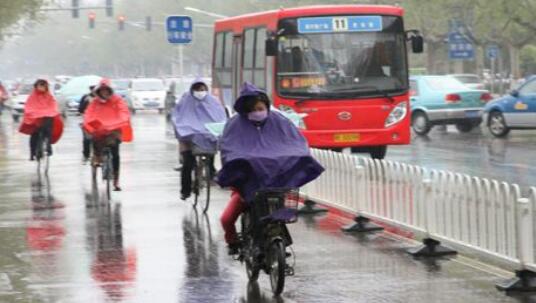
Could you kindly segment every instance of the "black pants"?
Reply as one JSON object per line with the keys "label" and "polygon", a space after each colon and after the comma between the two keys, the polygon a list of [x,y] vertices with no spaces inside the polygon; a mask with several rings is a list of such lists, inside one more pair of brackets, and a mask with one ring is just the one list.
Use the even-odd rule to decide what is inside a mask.
{"label": "black pants", "polygon": [[[192,189],[192,175],[193,171],[197,165],[195,156],[193,155],[192,151],[185,151],[180,153],[183,161],[182,165],[183,164],[181,172],[181,194],[187,196],[191,195]],[[209,159],[211,166],[211,178],[215,175],[214,160],[214,156]]]}
{"label": "black pants", "polygon": [[48,138],[46,150],[49,154],[52,152],[51,142],[52,138],[53,124],[53,118],[44,118],[41,127],[36,130],[30,137],[30,146],[31,156],[36,156],[39,141],[39,137],[42,136],[42,139]]}
{"label": "black pants", "polygon": [[91,154],[91,146],[92,140],[86,136],[85,132],[82,129],[83,137],[83,155],[85,158],[89,158]]}
{"label": "black pants", "polygon": [[93,142],[94,151],[94,155],[102,156],[102,150],[105,146],[109,147],[111,152],[112,158],[112,163],[114,174],[115,177],[118,178],[120,169],[120,141],[118,140],[113,144],[105,144],[105,142]]}

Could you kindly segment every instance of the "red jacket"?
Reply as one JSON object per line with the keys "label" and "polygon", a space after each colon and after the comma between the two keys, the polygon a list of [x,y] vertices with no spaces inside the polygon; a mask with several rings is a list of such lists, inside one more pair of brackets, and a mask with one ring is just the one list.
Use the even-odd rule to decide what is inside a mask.
{"label": "red jacket", "polygon": [[43,93],[36,90],[34,90],[25,103],[23,121],[19,128],[19,132],[30,135],[33,134],[42,124],[44,118],[53,118],[53,130],[51,143],[53,144],[59,141],[63,132],[63,124],[56,100],[54,98],[48,91]]}
{"label": "red jacket", "polygon": [[85,112],[83,126],[84,130],[96,139],[105,137],[114,131],[121,131],[121,140],[124,142],[129,142],[133,140],[133,133],[130,121],[130,113],[126,102],[119,96],[114,94],[108,101],[104,102],[98,97],[93,100],[88,106]]}

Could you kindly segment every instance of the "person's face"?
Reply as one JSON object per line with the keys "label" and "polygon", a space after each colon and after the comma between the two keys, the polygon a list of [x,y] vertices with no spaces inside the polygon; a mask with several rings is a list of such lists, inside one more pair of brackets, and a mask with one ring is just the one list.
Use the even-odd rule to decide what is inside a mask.
{"label": "person's face", "polygon": [[265,103],[261,101],[257,101],[254,106],[252,110],[252,112],[256,112],[267,111],[267,108]]}
{"label": "person's face", "polygon": [[112,92],[108,89],[102,89],[100,92],[101,97],[104,99],[108,99],[112,96]]}
{"label": "person's face", "polygon": [[45,83],[41,82],[37,84],[36,88],[38,91],[43,93],[48,91],[48,85]]}

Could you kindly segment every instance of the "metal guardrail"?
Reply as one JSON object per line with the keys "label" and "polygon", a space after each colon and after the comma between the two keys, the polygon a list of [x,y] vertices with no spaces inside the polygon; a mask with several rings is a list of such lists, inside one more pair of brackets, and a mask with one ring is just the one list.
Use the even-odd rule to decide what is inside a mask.
{"label": "metal guardrail", "polygon": [[348,231],[371,231],[379,228],[367,226],[370,220],[407,230],[422,238],[424,243],[422,247],[410,251],[413,255],[434,256],[457,253],[441,244],[471,253],[482,255],[513,266],[516,271],[516,279],[496,285],[501,290],[536,290],[536,284],[528,280],[536,278],[535,222],[536,218],[536,186],[530,189],[530,196],[523,198],[519,185],[445,171],[435,170],[428,170],[422,167],[389,161],[368,159],[330,151],[313,149],[312,154],[326,169],[325,173],[302,189],[307,199],[356,214],[357,227],[345,229]]}

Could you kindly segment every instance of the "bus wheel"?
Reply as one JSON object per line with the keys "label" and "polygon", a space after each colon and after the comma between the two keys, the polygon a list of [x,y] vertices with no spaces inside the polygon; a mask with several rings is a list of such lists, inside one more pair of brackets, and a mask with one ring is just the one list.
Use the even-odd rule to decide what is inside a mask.
{"label": "bus wheel", "polygon": [[376,146],[370,148],[370,154],[373,159],[377,159],[381,160],[385,158],[387,151],[387,146]]}

